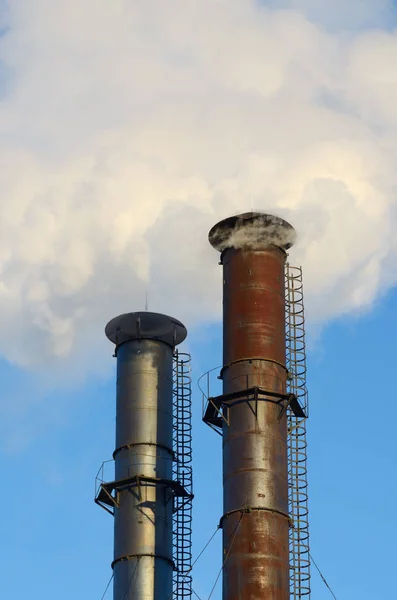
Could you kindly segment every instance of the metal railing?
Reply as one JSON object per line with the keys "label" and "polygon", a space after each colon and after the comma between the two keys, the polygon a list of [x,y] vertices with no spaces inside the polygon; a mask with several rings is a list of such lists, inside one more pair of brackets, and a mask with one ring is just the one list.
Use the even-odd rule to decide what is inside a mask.
{"label": "metal railing", "polygon": [[[288,413],[288,463],[289,507],[291,522],[289,543],[290,547],[290,594],[291,600],[298,600],[304,597],[310,599],[310,560],[308,506],[307,461],[306,418],[298,419],[289,408]],[[288,374],[287,391],[295,394],[307,418],[308,415],[308,395],[306,385],[306,358],[302,271],[301,267],[293,267],[287,263],[286,268],[286,351]]]}
{"label": "metal railing", "polygon": [[173,440],[173,447],[175,458],[173,472],[173,479],[179,482],[189,496],[174,498],[173,531],[173,557],[175,568],[173,582],[173,600],[190,600],[192,595],[192,578],[191,574],[192,562],[192,501],[193,497],[192,484],[192,414],[191,407],[192,403],[191,380],[191,362],[190,355],[183,353],[175,352],[174,359],[173,398],[173,421],[174,425]]}
{"label": "metal railing", "polygon": [[96,498],[99,493],[102,484],[114,480],[114,459],[108,459],[110,460],[103,461],[97,472],[95,479],[95,492],[94,497]]}

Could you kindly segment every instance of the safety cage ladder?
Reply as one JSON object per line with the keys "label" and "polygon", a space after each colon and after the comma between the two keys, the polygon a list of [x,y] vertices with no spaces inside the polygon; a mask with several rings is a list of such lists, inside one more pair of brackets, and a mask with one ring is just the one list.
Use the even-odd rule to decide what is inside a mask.
{"label": "safety cage ladder", "polygon": [[297,418],[292,411],[288,408],[288,465],[289,507],[291,522],[289,541],[290,555],[290,594],[291,600],[298,600],[302,598],[310,598],[310,560],[308,506],[307,461],[306,418],[308,414],[308,397],[306,383],[306,366],[305,325],[303,295],[302,268],[290,266],[287,262],[286,269],[286,349],[288,374],[287,391],[296,395],[305,415],[305,418]]}
{"label": "safety cage ladder", "polygon": [[192,501],[193,497],[192,480],[192,417],[191,362],[190,355],[176,351],[174,355],[173,398],[173,446],[174,456],[173,479],[179,482],[188,495],[174,498],[173,529],[173,557],[175,568],[173,582],[173,600],[191,600],[192,592],[192,579],[191,575],[192,561]]}

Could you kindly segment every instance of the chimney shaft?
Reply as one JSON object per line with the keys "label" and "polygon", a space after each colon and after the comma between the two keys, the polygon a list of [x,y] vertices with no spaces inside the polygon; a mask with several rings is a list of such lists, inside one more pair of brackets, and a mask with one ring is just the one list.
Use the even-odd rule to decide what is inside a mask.
{"label": "chimney shaft", "polygon": [[111,484],[116,494],[116,505],[114,509],[114,600],[155,600],[162,598],[169,600],[172,596],[173,560],[172,533],[173,485],[173,353],[175,346],[186,338],[186,330],[180,322],[163,315],[144,312],[121,315],[112,320],[106,327],[106,335],[116,345],[117,371],[116,446],[114,454],[115,464],[115,482]]}
{"label": "chimney shaft", "polygon": [[289,528],[287,462],[287,422],[280,403],[286,392],[285,341],[285,281],[284,276],[286,249],[293,243],[294,231],[288,223],[275,217],[254,213],[250,213],[222,221],[211,230],[209,238],[213,246],[222,252],[223,278],[223,367],[221,372],[223,383],[223,483],[224,513],[222,518],[223,538],[223,600],[289,600]]}

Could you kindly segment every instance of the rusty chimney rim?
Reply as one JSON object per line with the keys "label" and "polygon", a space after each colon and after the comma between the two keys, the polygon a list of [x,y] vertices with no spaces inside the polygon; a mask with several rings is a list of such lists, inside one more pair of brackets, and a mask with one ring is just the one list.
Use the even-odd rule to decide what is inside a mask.
{"label": "rusty chimney rim", "polygon": [[178,320],[172,317],[162,314],[145,311],[122,314],[112,319],[106,326],[105,333],[109,340],[114,343],[117,347],[126,342],[134,340],[153,340],[160,341],[165,343],[173,348],[185,339],[187,335],[187,331],[184,325]]}
{"label": "rusty chimney rim", "polygon": [[209,233],[209,242],[215,249],[221,252],[229,248],[261,248],[273,246],[286,250],[294,244],[296,239],[296,231],[288,222],[281,218],[270,214],[259,212],[248,212],[241,214],[229,217],[219,222],[213,226]]}

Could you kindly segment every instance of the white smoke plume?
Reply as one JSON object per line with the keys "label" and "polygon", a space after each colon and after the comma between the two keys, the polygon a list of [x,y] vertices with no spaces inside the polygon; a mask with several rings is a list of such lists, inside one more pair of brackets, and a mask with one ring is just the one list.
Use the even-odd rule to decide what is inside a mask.
{"label": "white smoke plume", "polygon": [[297,229],[299,241],[290,252],[291,262],[304,265],[307,312],[312,321],[323,322],[346,312],[366,309],[396,281],[397,171],[397,36],[391,2],[366,0],[347,2],[222,0],[15,0],[7,6],[0,4],[3,23],[0,45],[0,354],[20,365],[34,365],[84,355],[86,347],[94,357],[106,321],[121,312],[144,309],[146,289],[151,310],[169,313],[190,326],[217,318],[222,298],[217,255],[206,240],[209,229],[217,220],[253,208],[286,217]]}

